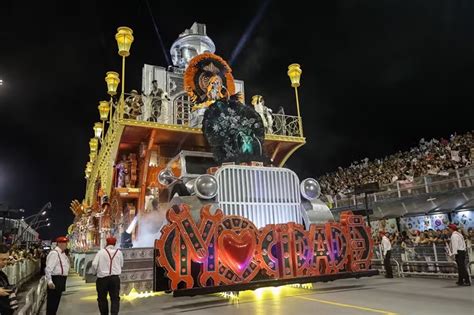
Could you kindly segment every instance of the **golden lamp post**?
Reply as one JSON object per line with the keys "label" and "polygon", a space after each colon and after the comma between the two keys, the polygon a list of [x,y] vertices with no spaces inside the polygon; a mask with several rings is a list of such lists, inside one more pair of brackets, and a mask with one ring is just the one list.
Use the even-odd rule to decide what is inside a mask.
{"label": "golden lamp post", "polygon": [[90,150],[90,152],[97,152],[98,150],[98,139],[96,138],[91,138],[89,142]]}
{"label": "golden lamp post", "polygon": [[300,85],[300,80],[302,72],[300,65],[295,63],[288,66],[288,71],[287,73],[289,77],[291,82],[291,86],[295,88],[296,103],[297,107],[297,111],[299,127],[300,137],[303,137],[303,133],[302,120],[300,113],[299,102],[298,92],[298,88]]}
{"label": "golden lamp post", "polygon": [[96,122],[93,127],[95,138],[96,138],[100,140],[103,138],[101,138],[103,130],[103,123],[100,122]]}
{"label": "golden lamp post", "polygon": [[105,131],[105,121],[107,121],[110,109],[110,106],[108,101],[100,101],[99,104],[98,108],[100,116],[100,120],[102,121],[102,140],[104,139]]}
{"label": "golden lamp post", "polygon": [[118,53],[122,58],[122,85],[121,89],[120,110],[120,117],[122,117],[123,112],[123,108],[125,88],[125,58],[130,55],[130,51],[131,45],[134,42],[133,31],[130,27],[119,27],[115,36],[117,42],[118,48]]}
{"label": "golden lamp post", "polygon": [[117,88],[120,81],[118,72],[110,71],[106,73],[105,81],[107,84],[107,92],[110,96],[110,117],[110,121],[112,124],[112,112],[113,96],[117,94]]}

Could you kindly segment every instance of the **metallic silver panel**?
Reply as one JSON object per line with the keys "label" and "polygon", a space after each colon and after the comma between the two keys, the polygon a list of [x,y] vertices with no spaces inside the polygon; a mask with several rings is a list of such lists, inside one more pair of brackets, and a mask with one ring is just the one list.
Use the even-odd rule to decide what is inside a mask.
{"label": "metallic silver panel", "polygon": [[255,167],[230,165],[221,167],[216,174],[219,186],[219,193],[217,197],[218,205],[226,215],[238,215],[246,217],[251,221],[259,228],[269,224],[275,224],[292,222],[301,223],[303,222],[300,206],[299,180],[297,175],[292,171],[285,168],[263,167]]}

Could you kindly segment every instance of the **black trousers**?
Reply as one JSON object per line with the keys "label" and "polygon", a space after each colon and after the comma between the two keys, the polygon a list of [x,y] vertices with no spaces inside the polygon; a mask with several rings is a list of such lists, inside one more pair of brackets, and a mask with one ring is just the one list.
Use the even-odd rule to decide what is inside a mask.
{"label": "black trousers", "polygon": [[119,313],[120,303],[120,299],[119,295],[120,289],[120,278],[117,274],[112,276],[101,278],[97,278],[96,282],[96,286],[98,297],[97,301],[98,301],[99,310],[101,315],[108,315],[109,308],[108,307],[107,294],[109,294],[111,302],[111,310],[110,314],[115,315]]}
{"label": "black trousers", "polygon": [[462,251],[458,250],[456,256],[455,254],[455,259],[457,264],[458,270],[458,282],[459,284],[466,283],[470,283],[470,281],[466,265],[466,251]]}
{"label": "black trousers", "polygon": [[52,276],[52,281],[55,285],[55,289],[47,289],[47,310],[46,314],[49,315],[56,315],[59,305],[62,294],[65,290],[67,277],[65,276]]}
{"label": "black trousers", "polygon": [[384,266],[386,273],[385,277],[388,278],[393,278],[393,273],[391,263],[391,250],[388,250],[386,254],[385,253],[384,262]]}

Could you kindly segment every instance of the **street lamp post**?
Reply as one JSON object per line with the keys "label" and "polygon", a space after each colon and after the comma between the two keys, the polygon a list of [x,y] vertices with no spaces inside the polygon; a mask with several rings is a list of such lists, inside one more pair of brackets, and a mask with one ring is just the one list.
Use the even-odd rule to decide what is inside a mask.
{"label": "street lamp post", "polygon": [[300,112],[299,103],[298,88],[300,85],[300,80],[302,72],[302,71],[299,64],[294,63],[288,66],[288,71],[287,73],[289,77],[291,82],[291,86],[295,88],[295,91],[297,110],[300,137],[303,137],[303,133],[302,120]]}
{"label": "street lamp post", "polygon": [[48,223],[46,224],[44,224],[36,228],[36,230],[38,230],[44,227],[48,227],[52,224]]}
{"label": "street lamp post", "polygon": [[43,224],[47,224],[49,222],[49,218],[46,218],[46,219],[38,221],[35,225],[32,225],[32,228],[35,229],[40,225]]}
{"label": "street lamp post", "polygon": [[121,91],[120,106],[120,110],[119,114],[121,119],[123,116],[123,111],[125,91],[125,58],[130,55],[130,51],[131,45],[134,42],[133,31],[130,27],[119,27],[115,36],[117,42],[118,48],[118,53],[122,58],[122,84]]}
{"label": "street lamp post", "polygon": [[12,244],[12,246],[16,244],[22,237],[26,230],[27,230],[33,225],[35,225],[38,220],[39,216],[45,216],[47,208],[49,211],[52,207],[52,206],[51,202],[49,202],[43,206],[38,212],[37,214],[30,216],[23,220],[26,222],[26,219],[33,218],[34,218],[31,223],[27,225],[27,226],[22,232],[20,236],[18,236]]}

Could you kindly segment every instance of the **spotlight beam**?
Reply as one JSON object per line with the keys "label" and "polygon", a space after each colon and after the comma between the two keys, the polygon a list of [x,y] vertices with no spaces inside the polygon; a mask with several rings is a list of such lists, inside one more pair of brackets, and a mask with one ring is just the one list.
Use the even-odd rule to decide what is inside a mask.
{"label": "spotlight beam", "polygon": [[154,28],[156,34],[160,43],[161,48],[164,56],[167,63],[167,66],[170,66],[171,64],[169,57],[165,49],[164,44],[161,37],[157,24],[154,17],[150,6],[148,0],[145,0],[146,6],[147,4],[148,11],[150,15]]}
{"label": "spotlight beam", "polygon": [[264,14],[267,8],[271,1],[272,0],[264,0],[260,7],[259,8],[256,14],[245,31],[231,55],[230,62],[229,60],[230,65],[232,65],[249,39],[253,32],[256,26],[260,21]]}

